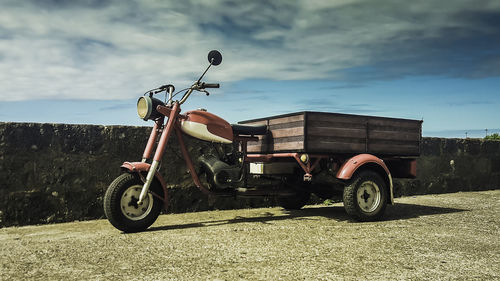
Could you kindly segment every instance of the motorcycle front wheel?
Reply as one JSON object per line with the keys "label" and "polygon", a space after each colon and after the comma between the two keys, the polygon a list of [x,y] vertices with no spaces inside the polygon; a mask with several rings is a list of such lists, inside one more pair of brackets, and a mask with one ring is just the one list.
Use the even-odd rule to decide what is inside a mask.
{"label": "motorcycle front wheel", "polygon": [[[103,206],[105,215],[111,224],[116,228],[127,233],[144,231],[155,222],[161,211],[163,201],[153,195],[149,191],[141,205],[137,204],[143,185],[143,183],[137,174],[125,173],[116,178],[110,185],[105,193]],[[163,198],[163,190],[155,180],[150,187],[151,191]]]}

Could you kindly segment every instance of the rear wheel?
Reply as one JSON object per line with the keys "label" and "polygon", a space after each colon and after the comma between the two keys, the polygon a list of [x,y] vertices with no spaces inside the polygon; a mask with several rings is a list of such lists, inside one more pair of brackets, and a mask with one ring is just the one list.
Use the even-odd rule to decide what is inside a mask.
{"label": "rear wheel", "polygon": [[153,192],[163,198],[163,189],[155,182],[151,183],[150,190],[140,206],[137,202],[144,183],[139,178],[137,174],[125,173],[116,178],[110,185],[107,190],[104,197],[104,213],[112,225],[118,229],[127,232],[138,232],[147,229],[157,218],[160,214],[163,202],[151,193]]}
{"label": "rear wheel", "polygon": [[387,188],[385,183],[380,176],[380,175],[372,171],[366,170],[355,174],[344,189],[343,195],[344,207],[347,213],[354,218],[360,221],[373,221],[381,218],[385,210],[387,203]]}

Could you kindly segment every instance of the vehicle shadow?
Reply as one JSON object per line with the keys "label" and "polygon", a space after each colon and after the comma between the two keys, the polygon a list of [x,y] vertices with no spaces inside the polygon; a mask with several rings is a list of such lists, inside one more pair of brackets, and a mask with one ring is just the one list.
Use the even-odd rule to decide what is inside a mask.
{"label": "vehicle shadow", "polygon": [[[354,220],[347,214],[342,206],[321,206],[317,207],[310,207],[299,210],[284,211],[283,214],[277,215],[268,212],[264,213],[257,217],[245,217],[237,216],[231,219],[202,221],[193,223],[150,227],[146,232],[194,228],[225,225],[229,224],[248,223],[262,223],[267,224],[275,221],[292,220],[315,220],[315,217],[323,217],[339,221],[348,221],[354,223],[361,223]],[[420,205],[400,203],[395,204],[397,205],[387,207],[382,221],[391,221],[417,218],[423,216],[448,214],[453,213],[469,211],[471,210]]]}
{"label": "vehicle shadow", "polygon": [[424,216],[439,215],[462,212],[467,212],[471,210],[467,209],[462,209],[441,207],[410,204],[401,203],[397,203],[394,205],[389,205],[386,210],[383,220],[386,221],[400,220],[405,219],[418,218]]}

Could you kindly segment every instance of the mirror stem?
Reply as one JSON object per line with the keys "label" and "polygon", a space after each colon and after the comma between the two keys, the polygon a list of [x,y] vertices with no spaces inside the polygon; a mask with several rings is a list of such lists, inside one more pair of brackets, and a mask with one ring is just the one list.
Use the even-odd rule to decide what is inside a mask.
{"label": "mirror stem", "polygon": [[201,80],[207,72],[212,65],[213,58],[212,60],[207,68],[200,77],[197,81],[197,84],[200,83]]}

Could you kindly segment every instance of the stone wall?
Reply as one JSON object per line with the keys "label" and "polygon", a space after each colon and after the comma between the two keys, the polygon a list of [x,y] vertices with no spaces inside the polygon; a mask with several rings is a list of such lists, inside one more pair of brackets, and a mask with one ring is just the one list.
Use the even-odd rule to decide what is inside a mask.
{"label": "stone wall", "polygon": [[[18,123],[0,123],[0,226],[32,224],[103,218],[102,197],[108,185],[120,172],[120,164],[126,160],[140,160],[144,146],[150,133],[150,127],[103,126],[81,125]],[[418,178],[414,180],[395,180],[396,196],[419,194],[492,189],[500,188],[500,142],[471,139],[452,139],[424,138],[421,157],[418,163]],[[255,199],[235,200],[231,198],[219,199],[209,205],[206,197],[194,187],[179,151],[176,139],[172,137],[164,159],[170,159],[172,164],[163,163],[162,172],[170,189],[170,212],[181,212],[203,210],[254,207],[275,205],[274,199]],[[185,137],[190,153],[195,157],[202,151],[218,149],[220,154],[232,148],[216,146]]]}
{"label": "stone wall", "polygon": [[417,179],[411,180],[398,180],[394,182],[396,196],[405,196],[419,194],[446,193],[462,191],[472,191],[496,189],[500,188],[500,141],[485,141],[481,139],[457,139],[435,138],[423,138],[421,149],[421,156],[417,162]]}

